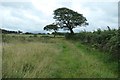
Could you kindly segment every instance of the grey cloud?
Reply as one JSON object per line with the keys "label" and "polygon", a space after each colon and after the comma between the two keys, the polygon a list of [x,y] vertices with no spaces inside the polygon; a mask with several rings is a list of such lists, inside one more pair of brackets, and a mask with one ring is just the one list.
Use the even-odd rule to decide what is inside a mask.
{"label": "grey cloud", "polygon": [[[11,13],[10,11],[10,16],[6,16],[6,17],[11,18],[11,17],[13,18],[17,18],[21,20],[22,21],[17,23],[19,24],[16,24],[17,22],[18,21],[14,22],[10,22],[13,20],[7,20],[7,18],[4,19],[3,24],[3,28],[6,28],[18,30],[19,29],[25,31],[43,31],[43,27],[46,25],[52,23],[50,22],[54,22],[52,14],[50,15],[52,16],[47,16],[40,11],[33,7],[32,3],[26,2],[21,2],[23,3],[17,2],[2,2],[1,7],[7,10],[8,9],[10,9]],[[95,30],[99,28],[106,29],[106,27],[107,25],[113,28],[116,28],[117,24],[117,20],[116,20],[118,17],[117,7],[117,3],[109,2],[105,3],[99,2],[87,2],[80,4],[82,7],[82,8],[86,8],[90,10],[90,15],[87,15],[86,18],[88,19],[89,25],[90,26],[78,28],[74,29],[75,32],[78,32],[85,29],[88,31],[90,31]],[[25,14],[29,14],[34,15],[40,19],[41,21],[41,22],[38,22],[34,21],[34,20],[29,18],[24,15]],[[57,4],[61,4],[61,6],[71,8],[72,2],[60,2]],[[46,20],[46,22],[42,22],[42,19],[43,20]],[[26,13],[23,12],[26,11]],[[2,16],[1,14],[0,17]]]}
{"label": "grey cloud", "polygon": [[[118,5],[117,7],[118,3],[116,2],[86,2],[88,3],[83,3],[82,6],[90,9],[91,11],[96,12],[99,10],[103,11],[106,16],[114,17],[118,17],[118,11],[117,13],[118,9]],[[102,14],[97,14],[100,15]],[[93,12],[93,14],[94,14],[94,13]]]}
{"label": "grey cloud", "polygon": [[[96,26],[96,28],[100,28],[98,27],[99,25],[101,29],[106,29],[106,26],[109,25],[110,25],[111,28],[117,28],[118,26],[117,27],[118,21],[118,8],[117,4],[119,3],[116,2],[92,2],[88,3],[85,3],[84,2],[83,7],[87,7],[88,8],[92,11],[93,11],[90,18],[90,16],[89,16],[90,23],[95,25],[90,25],[91,27]],[[97,11],[101,10],[103,14],[102,14]],[[90,20],[91,19],[93,18],[93,20]],[[92,17],[95,16],[94,18]]]}
{"label": "grey cloud", "polygon": [[1,6],[7,7],[10,8],[23,9],[28,9],[33,8],[31,2],[1,2]]}
{"label": "grey cloud", "polygon": [[[32,19],[29,18],[24,15],[25,13],[22,12],[25,11],[26,11],[26,14],[29,14],[37,16],[39,18],[40,18],[43,16],[39,14],[41,14],[39,10],[38,12],[37,10],[33,8],[33,5],[31,9],[30,6],[32,6],[28,4],[30,3],[21,3],[17,2],[19,3],[14,2],[16,3],[12,2],[8,3],[5,2],[1,5],[0,5],[3,9],[7,11],[8,10],[10,10],[10,14],[3,17],[2,26],[4,28],[14,29],[17,30],[18,29],[26,31],[29,30],[27,31],[35,30],[37,26],[37,29],[39,25],[40,27],[42,23],[38,23]],[[20,23],[19,21],[15,21],[16,18],[20,20]],[[1,14],[0,16],[2,16]],[[21,7],[22,6],[24,7]]]}

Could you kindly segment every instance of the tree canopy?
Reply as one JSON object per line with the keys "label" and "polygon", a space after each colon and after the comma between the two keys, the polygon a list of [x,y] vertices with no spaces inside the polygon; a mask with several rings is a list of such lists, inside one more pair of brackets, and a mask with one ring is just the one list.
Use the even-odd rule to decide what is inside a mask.
{"label": "tree canopy", "polygon": [[88,25],[87,21],[86,23],[87,20],[83,15],[76,12],[70,9],[63,7],[64,8],[59,8],[55,10],[54,11],[54,17],[53,17],[59,25],[59,26],[65,30],[70,30],[70,33],[73,34],[74,32],[73,33],[73,28],[78,27],[76,26],[81,26]]}
{"label": "tree canopy", "polygon": [[54,38],[55,36],[56,31],[57,33],[58,27],[57,25],[53,23],[53,24],[46,25],[44,28],[44,30],[49,31],[53,30],[54,32]]}

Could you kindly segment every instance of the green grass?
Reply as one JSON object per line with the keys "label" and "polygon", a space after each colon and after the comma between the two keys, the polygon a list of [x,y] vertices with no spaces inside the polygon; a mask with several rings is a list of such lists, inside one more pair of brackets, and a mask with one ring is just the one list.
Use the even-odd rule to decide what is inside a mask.
{"label": "green grass", "polygon": [[34,41],[32,37],[31,39],[30,37],[30,41],[25,38],[26,41],[22,42],[21,39],[21,37],[17,38],[14,37],[14,38],[9,39],[7,43],[5,42],[4,41],[3,48],[3,60],[2,67],[3,65],[2,74],[4,78],[116,78],[118,77],[117,72],[117,62],[110,62],[109,59],[109,55],[87,47],[88,46],[83,45],[78,42],[69,41],[63,38],[42,38],[40,37],[34,38],[35,39]]}
{"label": "green grass", "polygon": [[[111,65],[108,60],[107,62],[109,62],[107,63],[103,62],[107,60],[106,59],[107,55],[100,55],[103,54],[95,50],[94,52],[90,52],[86,50],[86,46],[81,45],[83,44],[76,43],[76,44],[71,42],[66,41],[62,42],[61,46],[63,47],[62,53],[55,59],[57,59],[55,64],[59,67],[56,67],[52,70],[56,70],[53,73],[53,77],[63,77],[67,78],[72,77],[72,78],[76,77],[81,78],[108,78],[117,77],[117,66],[116,67],[115,65],[117,65],[117,62],[115,63],[111,63]],[[104,58],[100,60],[99,58],[101,57],[101,58],[104,57]],[[110,64],[110,65],[107,64],[109,63]],[[79,44],[79,48],[78,46]],[[114,67],[113,66],[114,64]]]}

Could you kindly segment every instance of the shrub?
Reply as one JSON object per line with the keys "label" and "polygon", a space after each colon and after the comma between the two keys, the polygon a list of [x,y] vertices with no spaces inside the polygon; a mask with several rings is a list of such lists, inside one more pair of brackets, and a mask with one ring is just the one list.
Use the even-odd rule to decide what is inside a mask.
{"label": "shrub", "polygon": [[119,37],[120,30],[115,30],[117,29],[110,30],[112,29],[101,31],[103,30],[98,29],[97,31],[91,32],[82,32],[74,34],[75,35],[67,34],[65,35],[66,39],[78,40],[84,44],[86,44],[93,47],[105,52],[111,53],[113,57],[117,59],[117,58],[119,55],[118,51],[119,53],[119,48],[118,48],[120,45],[120,40],[118,40],[120,36]]}

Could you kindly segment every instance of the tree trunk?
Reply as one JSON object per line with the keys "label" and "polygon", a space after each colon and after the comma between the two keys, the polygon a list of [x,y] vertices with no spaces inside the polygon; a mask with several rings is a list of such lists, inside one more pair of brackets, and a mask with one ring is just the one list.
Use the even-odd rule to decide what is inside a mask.
{"label": "tree trunk", "polygon": [[54,29],[54,39],[56,35],[56,31]]}
{"label": "tree trunk", "polygon": [[71,34],[74,34],[73,29],[69,23],[69,22],[68,20],[68,24],[65,25],[67,25],[69,29]]}
{"label": "tree trunk", "polygon": [[73,29],[71,28],[69,28],[71,34],[74,34]]}
{"label": "tree trunk", "polygon": [[55,32],[54,34],[54,39],[55,37]]}

